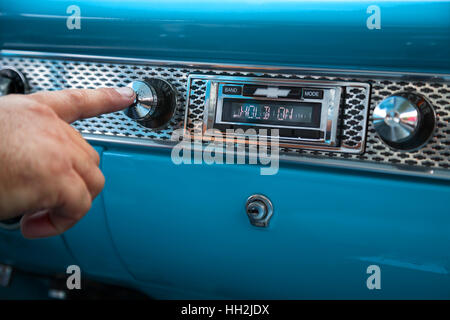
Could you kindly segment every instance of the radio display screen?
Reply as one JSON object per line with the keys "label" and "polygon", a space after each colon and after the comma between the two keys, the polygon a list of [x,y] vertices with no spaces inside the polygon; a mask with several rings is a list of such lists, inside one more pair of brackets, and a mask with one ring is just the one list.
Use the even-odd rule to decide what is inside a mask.
{"label": "radio display screen", "polygon": [[222,117],[222,121],[240,123],[250,123],[283,126],[290,126],[311,127],[316,128],[320,127],[320,123],[321,103],[298,102],[266,101],[243,99],[226,99],[223,100]]}

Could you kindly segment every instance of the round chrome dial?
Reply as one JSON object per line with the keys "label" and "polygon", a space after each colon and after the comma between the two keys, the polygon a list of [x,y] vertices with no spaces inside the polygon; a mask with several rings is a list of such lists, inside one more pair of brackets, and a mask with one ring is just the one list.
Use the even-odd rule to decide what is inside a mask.
{"label": "round chrome dial", "polygon": [[28,89],[28,84],[26,79],[24,75],[19,71],[14,68],[10,67],[5,68],[0,70],[0,96],[10,94],[17,93],[24,94]]}
{"label": "round chrome dial", "polygon": [[405,92],[394,95],[387,98],[377,105],[373,113],[373,123],[376,131],[383,142],[392,148],[403,150],[413,150],[418,148],[425,144],[432,135],[435,127],[435,115],[434,110],[429,102],[422,96],[412,93]]}
{"label": "round chrome dial", "polygon": [[267,227],[271,218],[273,214],[273,206],[271,201],[266,196],[258,194],[250,196],[247,200],[245,208],[246,212],[251,224],[258,227]]}
{"label": "round chrome dial", "polygon": [[155,90],[151,86],[146,83],[142,81],[134,81],[127,86],[131,88],[136,92],[136,97],[134,103],[123,111],[131,118],[135,120],[143,120],[148,117],[154,114],[157,104],[157,96]]}
{"label": "round chrome dial", "polygon": [[127,86],[131,87],[135,92],[136,96],[135,102],[123,111],[126,115],[140,124],[150,128],[160,128],[169,122],[175,111],[177,102],[175,89],[167,82],[161,79],[154,78],[152,79],[145,79],[145,81],[134,81]]}

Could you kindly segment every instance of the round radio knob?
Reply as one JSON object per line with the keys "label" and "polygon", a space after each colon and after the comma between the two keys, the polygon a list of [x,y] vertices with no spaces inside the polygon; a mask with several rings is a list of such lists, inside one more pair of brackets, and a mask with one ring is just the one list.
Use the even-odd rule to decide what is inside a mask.
{"label": "round radio knob", "polygon": [[431,137],[434,131],[436,119],[434,110],[430,103],[423,97],[417,94],[404,92],[386,98],[377,105],[373,113],[373,123],[376,131],[383,142],[394,149],[407,150],[413,150],[418,148],[425,144]]}
{"label": "round radio knob", "polygon": [[8,67],[0,70],[0,96],[16,93],[22,94],[26,92],[28,88],[28,85],[25,76],[19,71],[10,67]]}
{"label": "round radio knob", "polygon": [[177,103],[176,92],[174,88],[167,82],[164,80],[155,78],[153,79],[147,79],[144,81],[134,81],[127,86],[130,87],[135,91],[136,97],[135,102],[123,111],[126,115],[140,124],[150,128],[160,128],[169,122],[175,111]]}

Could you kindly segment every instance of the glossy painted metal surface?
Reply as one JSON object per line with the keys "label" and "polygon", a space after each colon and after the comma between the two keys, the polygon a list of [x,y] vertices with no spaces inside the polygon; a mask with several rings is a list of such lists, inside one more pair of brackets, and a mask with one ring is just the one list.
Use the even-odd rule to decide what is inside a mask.
{"label": "glossy painted metal surface", "polygon": [[67,266],[78,263],[68,251],[62,236],[59,236],[45,239],[33,240],[24,239],[19,230],[6,230],[0,229],[0,263],[7,264],[29,272],[41,274],[65,274]]}
{"label": "glossy painted metal surface", "polygon": [[[434,181],[409,179],[393,179],[386,176],[329,170],[305,166],[283,166],[276,176],[260,176],[258,166],[246,165],[174,165],[165,153],[142,153],[108,150],[103,153],[103,170],[108,179],[103,193],[108,224],[117,250],[127,268],[142,285],[146,283],[179,290],[189,290],[216,298],[450,298],[450,218],[447,199],[450,195],[450,185]],[[259,193],[266,195],[273,203],[274,213],[269,228],[254,227],[250,224],[244,207],[248,196]],[[382,272],[382,290],[368,290],[366,286],[367,267],[373,264],[380,265]],[[148,193],[149,188],[157,188],[158,192]]]}
{"label": "glossy painted metal surface", "polygon": [[[101,280],[130,281],[132,278],[121,262],[112,243],[112,239],[106,223],[107,219],[105,214],[103,193],[101,193],[94,201],[89,212],[79,223],[62,235],[66,241],[68,248],[75,258],[86,276],[92,277]],[[102,154],[104,148],[96,147],[95,149],[103,159]],[[103,160],[101,160],[100,167],[102,167]]]}
{"label": "glossy painted metal surface", "polygon": [[376,1],[380,11],[380,29],[368,29],[367,21],[373,13],[370,9],[372,1],[305,1],[297,0],[285,1],[265,0],[228,1],[204,0],[189,1],[171,0],[166,1],[148,0],[121,1],[117,0],[77,1],[81,14],[80,29],[67,29],[67,18],[75,11],[66,11],[75,2],[70,0],[57,0],[37,1],[18,0],[0,2],[0,48],[12,49],[91,54],[173,60],[280,65],[409,71],[420,72],[450,73],[450,1]]}

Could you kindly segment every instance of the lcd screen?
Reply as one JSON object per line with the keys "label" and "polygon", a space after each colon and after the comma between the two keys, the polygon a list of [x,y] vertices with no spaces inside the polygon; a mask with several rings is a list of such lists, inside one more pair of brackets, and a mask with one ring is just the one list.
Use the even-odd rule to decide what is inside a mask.
{"label": "lcd screen", "polygon": [[293,127],[314,127],[318,128],[320,125],[320,117],[321,103],[265,101],[244,99],[223,99],[222,121],[238,123],[250,123]]}

